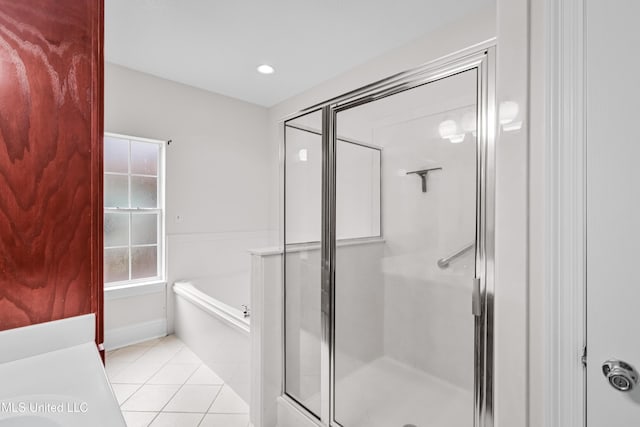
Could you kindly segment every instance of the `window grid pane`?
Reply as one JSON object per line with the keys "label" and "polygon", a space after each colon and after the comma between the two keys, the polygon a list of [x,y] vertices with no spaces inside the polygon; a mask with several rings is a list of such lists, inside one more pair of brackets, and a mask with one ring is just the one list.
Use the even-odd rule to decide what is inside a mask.
{"label": "window grid pane", "polygon": [[131,254],[131,279],[153,278],[158,276],[158,248],[155,246],[136,247],[132,247]]}
{"label": "window grid pane", "polygon": [[151,177],[131,176],[130,196],[131,200],[131,204],[130,206],[138,208],[158,208],[158,179],[155,177]]}
{"label": "window grid pane", "polygon": [[133,213],[131,226],[132,234],[131,243],[136,246],[153,244],[155,246],[158,242],[158,221],[159,215],[154,213]]}
{"label": "window grid pane", "polygon": [[157,176],[158,172],[159,148],[157,144],[144,142],[132,141],[131,144],[131,173],[136,175],[153,176]]}
{"label": "window grid pane", "polygon": [[103,230],[104,228],[104,244],[105,248],[122,247],[128,247],[129,237],[129,215],[125,213],[121,213],[105,212],[104,217]]}
{"label": "window grid pane", "polygon": [[129,248],[121,248],[117,249],[105,249],[104,254],[105,259],[104,266],[104,279],[106,283],[124,281],[129,280],[130,275],[129,260]]}
{"label": "window grid pane", "polygon": [[128,175],[115,174],[105,173],[104,180],[104,207],[121,207],[126,208],[130,206],[129,199],[129,179]]}
{"label": "window grid pane", "polygon": [[104,168],[105,172],[111,172],[128,174],[129,170],[129,140],[125,139],[110,137],[104,137]]}
{"label": "window grid pane", "polygon": [[105,158],[109,157],[109,167],[105,166],[104,178],[105,182],[104,198],[105,216],[104,246],[105,269],[104,278],[105,284],[113,284],[142,281],[161,277],[160,268],[162,213],[160,205],[160,182],[161,146],[157,143],[105,136]]}

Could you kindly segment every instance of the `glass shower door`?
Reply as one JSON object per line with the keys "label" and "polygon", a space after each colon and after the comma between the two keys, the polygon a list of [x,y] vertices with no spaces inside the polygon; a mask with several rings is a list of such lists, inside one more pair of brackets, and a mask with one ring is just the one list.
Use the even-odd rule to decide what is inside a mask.
{"label": "glass shower door", "polygon": [[285,322],[285,393],[315,416],[320,418],[321,396],[321,355],[322,333],[321,298],[321,226],[323,146],[322,129],[322,111],[318,110],[286,122],[284,126],[285,202],[284,264]]}
{"label": "glass shower door", "polygon": [[333,419],[343,427],[470,427],[474,425],[474,337],[475,319],[471,310],[472,294],[476,272],[478,165],[479,150],[477,141],[478,71],[471,70],[373,101],[338,110],[335,117],[336,147],[335,164],[336,226],[333,345]]}

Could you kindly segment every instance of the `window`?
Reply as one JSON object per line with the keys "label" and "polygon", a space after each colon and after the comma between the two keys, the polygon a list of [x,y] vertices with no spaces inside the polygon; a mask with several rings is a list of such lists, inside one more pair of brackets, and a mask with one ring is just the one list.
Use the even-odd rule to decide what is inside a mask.
{"label": "window", "polygon": [[109,287],[163,280],[164,272],[163,254],[164,218],[164,142],[112,134],[105,134],[104,143],[104,277],[105,287]]}

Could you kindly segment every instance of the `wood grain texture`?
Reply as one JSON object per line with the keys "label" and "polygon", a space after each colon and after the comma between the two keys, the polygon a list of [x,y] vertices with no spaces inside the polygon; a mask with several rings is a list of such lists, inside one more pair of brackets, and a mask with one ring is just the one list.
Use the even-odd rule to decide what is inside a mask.
{"label": "wood grain texture", "polygon": [[[101,318],[102,306],[102,50],[103,6],[101,0],[0,0],[0,330],[94,312]],[[98,334],[101,340],[102,327],[100,322]]]}

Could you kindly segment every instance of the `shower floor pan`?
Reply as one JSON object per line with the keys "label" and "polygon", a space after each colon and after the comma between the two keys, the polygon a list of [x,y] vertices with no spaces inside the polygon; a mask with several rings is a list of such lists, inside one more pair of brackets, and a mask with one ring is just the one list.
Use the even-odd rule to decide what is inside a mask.
{"label": "shower floor pan", "polygon": [[[473,425],[473,392],[387,357],[377,359],[336,382],[336,420],[346,427],[402,427],[406,426],[425,427],[468,427]],[[317,403],[318,395],[305,402],[312,407]]]}

